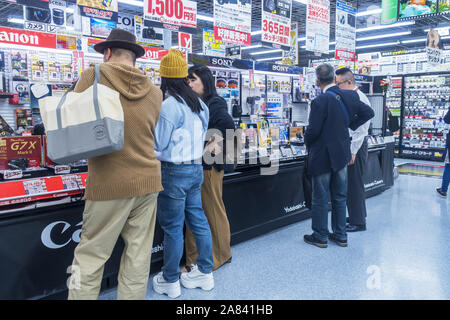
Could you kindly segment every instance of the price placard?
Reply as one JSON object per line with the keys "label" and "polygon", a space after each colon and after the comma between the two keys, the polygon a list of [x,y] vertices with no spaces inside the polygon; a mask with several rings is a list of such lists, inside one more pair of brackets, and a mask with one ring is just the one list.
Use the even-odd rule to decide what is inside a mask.
{"label": "price placard", "polygon": [[265,4],[262,8],[262,23],[261,27],[262,33],[262,44],[266,43],[273,47],[282,48],[289,51],[290,45],[291,12],[292,10],[292,0],[281,0],[271,5],[265,2]]}
{"label": "price placard", "polygon": [[144,0],[144,18],[157,23],[174,25],[179,27],[196,28],[197,26],[197,2],[186,0]]}
{"label": "price placard", "polygon": [[251,45],[251,23],[252,5],[251,0],[247,0],[245,1],[214,1],[214,32],[217,40],[220,40],[232,44],[236,44]]}
{"label": "price placard", "polygon": [[329,48],[330,20],[330,0],[308,0],[307,9],[306,34],[306,50],[315,52],[320,53],[328,54]]}

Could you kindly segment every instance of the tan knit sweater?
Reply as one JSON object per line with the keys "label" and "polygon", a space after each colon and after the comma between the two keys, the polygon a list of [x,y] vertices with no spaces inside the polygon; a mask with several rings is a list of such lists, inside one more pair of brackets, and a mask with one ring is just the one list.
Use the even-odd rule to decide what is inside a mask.
{"label": "tan knit sweater", "polygon": [[[143,72],[133,67],[119,63],[107,62],[100,65],[101,76],[100,83],[105,85],[119,92],[124,114],[124,146],[122,150],[105,155],[88,159],[88,173],[85,199],[99,201],[134,197],[149,193],[162,191],[160,163],[156,158],[154,150],[154,130],[159,117],[162,101],[162,91],[152,84],[149,78],[145,76]],[[94,68],[90,67],[83,72],[75,88],[75,92],[82,92],[92,85],[94,81]]]}

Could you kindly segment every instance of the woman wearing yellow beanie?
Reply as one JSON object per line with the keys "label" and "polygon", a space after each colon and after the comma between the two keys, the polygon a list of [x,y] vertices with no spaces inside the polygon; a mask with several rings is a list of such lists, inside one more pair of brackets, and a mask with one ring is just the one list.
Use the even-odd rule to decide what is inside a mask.
{"label": "woman wearing yellow beanie", "polygon": [[[210,228],[202,207],[201,196],[201,187],[203,180],[202,158],[203,154],[203,147],[209,119],[209,112],[207,107],[190,87],[187,80],[188,66],[183,54],[178,50],[170,49],[168,54],[162,58],[160,66],[161,80],[161,87],[164,99],[159,120],[155,129],[155,150],[160,152],[158,158],[161,162],[161,173],[164,190],[159,193],[157,214],[158,220],[164,232],[164,264],[161,271],[153,279],[153,289],[160,294],[165,294],[174,299],[181,294],[180,283],[187,288],[195,288],[199,287],[206,291],[214,288],[214,281],[212,271],[213,262],[212,243]],[[180,274],[180,262],[183,254],[184,242],[183,227],[185,222],[194,235],[198,251],[197,264],[192,267],[191,272]]]}

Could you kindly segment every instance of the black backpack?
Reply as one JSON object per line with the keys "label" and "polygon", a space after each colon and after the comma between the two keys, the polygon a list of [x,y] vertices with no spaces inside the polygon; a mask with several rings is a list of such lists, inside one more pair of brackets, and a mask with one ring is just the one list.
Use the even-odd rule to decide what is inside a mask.
{"label": "black backpack", "polygon": [[240,105],[236,103],[232,106],[232,115],[234,118],[238,118],[241,117],[242,113],[242,109]]}

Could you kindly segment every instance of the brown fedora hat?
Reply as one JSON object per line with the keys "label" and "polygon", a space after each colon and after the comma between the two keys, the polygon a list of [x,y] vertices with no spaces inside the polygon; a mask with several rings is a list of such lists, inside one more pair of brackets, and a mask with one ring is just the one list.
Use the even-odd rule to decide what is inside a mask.
{"label": "brown fedora hat", "polygon": [[111,31],[106,41],[101,42],[95,45],[94,48],[96,51],[103,54],[103,51],[108,48],[119,48],[126,49],[132,51],[136,54],[136,58],[142,57],[145,53],[145,49],[136,43],[136,39],[135,35],[131,33],[121,29],[116,28]]}

